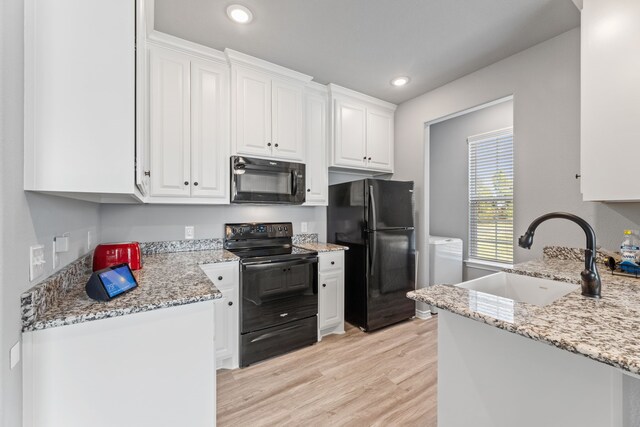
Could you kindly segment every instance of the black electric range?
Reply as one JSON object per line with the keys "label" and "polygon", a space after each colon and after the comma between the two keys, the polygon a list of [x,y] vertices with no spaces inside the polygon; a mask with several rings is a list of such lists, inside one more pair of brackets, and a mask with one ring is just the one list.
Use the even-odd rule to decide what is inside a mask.
{"label": "black electric range", "polygon": [[238,223],[225,225],[225,248],[240,257],[240,366],[244,367],[256,362],[317,342],[318,285],[317,280],[318,264],[316,252],[294,247],[292,243],[293,232],[291,223]]}

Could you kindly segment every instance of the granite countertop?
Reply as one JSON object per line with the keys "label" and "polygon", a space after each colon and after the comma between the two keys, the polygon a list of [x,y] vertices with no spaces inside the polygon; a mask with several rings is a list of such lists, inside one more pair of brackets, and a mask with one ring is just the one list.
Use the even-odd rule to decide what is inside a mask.
{"label": "granite countertop", "polygon": [[295,245],[300,248],[308,250],[315,251],[319,253],[325,252],[340,251],[348,250],[349,248],[345,246],[328,243],[320,243],[317,242],[313,243],[299,243]]}
{"label": "granite countertop", "polygon": [[84,286],[90,274],[85,272],[74,277],[75,284],[68,289],[29,321],[26,321],[23,310],[23,331],[31,331],[113,317],[220,298],[222,294],[207,277],[199,265],[238,260],[238,257],[223,249],[213,249],[167,253],[154,253],[143,256],[143,269],[134,272],[139,287],[111,301],[105,302],[98,302],[91,299],[85,293]]}
{"label": "granite countertop", "polygon": [[[580,287],[549,305],[542,307],[493,296],[449,285],[436,285],[407,293],[409,298],[542,342],[570,352],[576,353],[635,374],[640,374],[640,279],[612,275],[604,266],[599,266],[602,282],[602,297],[598,300],[581,296]],[[546,259],[519,264],[505,271],[580,285],[580,273],[584,267],[584,262],[568,259]]]}

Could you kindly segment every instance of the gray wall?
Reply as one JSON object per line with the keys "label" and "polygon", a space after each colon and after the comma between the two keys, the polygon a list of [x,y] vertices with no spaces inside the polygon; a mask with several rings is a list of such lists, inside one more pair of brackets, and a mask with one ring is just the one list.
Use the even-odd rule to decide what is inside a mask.
{"label": "gray wall", "polygon": [[52,274],[52,248],[53,236],[70,232],[70,251],[59,258],[62,266],[87,252],[87,231],[93,232],[94,240],[98,238],[99,205],[36,194],[27,194],[23,190],[23,0],[4,0],[0,3],[1,35],[2,39],[1,78],[2,83],[0,96],[2,108],[1,120],[0,213],[1,223],[0,248],[0,328],[1,332],[0,371],[0,424],[6,426],[22,426],[22,363],[10,370],[9,355],[10,349],[21,337],[20,294],[33,285],[29,281],[29,246],[39,243],[46,244],[46,275]]}
{"label": "gray wall", "polygon": [[[467,137],[513,126],[513,101],[507,101],[453,118],[430,126],[429,200],[430,208],[430,218],[429,229],[431,235],[461,238],[464,243],[464,258],[468,258],[468,207],[468,150]],[[479,277],[491,272],[464,266],[464,279]]]}
{"label": "gray wall", "polygon": [[[417,202],[420,207],[418,219],[420,258],[419,282],[424,285],[428,279],[428,248],[425,238],[429,233],[429,174],[425,174],[425,165],[429,165],[429,142],[424,124],[510,95],[514,95],[515,191],[515,234],[521,234],[536,216],[547,212],[561,210],[575,213],[585,218],[595,227],[599,244],[608,247],[617,247],[623,228],[640,228],[640,204],[608,204],[583,202],[580,191],[580,182],[573,177],[580,169],[580,29],[574,29],[402,104],[397,108],[395,126],[395,160],[398,167],[393,179],[411,179],[417,182]],[[543,246],[553,244],[583,246],[586,239],[578,226],[557,219],[539,227],[533,248],[529,251],[516,247],[515,260],[519,262],[540,257]]]}
{"label": "gray wall", "polygon": [[101,227],[102,241],[107,242],[129,240],[152,241],[184,239],[184,225],[195,225],[195,238],[223,238],[224,222],[269,221],[288,221],[293,223],[294,233],[301,233],[300,224],[303,220],[308,223],[308,233],[318,233],[321,241],[326,241],[326,207],[234,206],[203,206],[155,205],[103,205],[101,211]]}

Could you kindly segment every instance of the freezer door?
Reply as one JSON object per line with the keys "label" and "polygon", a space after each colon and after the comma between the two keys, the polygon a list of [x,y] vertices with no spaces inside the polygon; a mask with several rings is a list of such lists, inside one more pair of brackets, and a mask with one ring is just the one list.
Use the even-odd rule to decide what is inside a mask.
{"label": "freezer door", "polygon": [[390,230],[387,231],[368,232],[367,265],[367,330],[372,330],[415,316],[415,303],[406,297],[406,293],[415,289],[415,235],[413,230]]}
{"label": "freezer door", "polygon": [[369,230],[380,230],[398,228],[414,227],[413,216],[413,182],[376,180],[377,179],[370,179],[366,181],[365,191],[367,194],[366,200],[367,206],[367,226]]}

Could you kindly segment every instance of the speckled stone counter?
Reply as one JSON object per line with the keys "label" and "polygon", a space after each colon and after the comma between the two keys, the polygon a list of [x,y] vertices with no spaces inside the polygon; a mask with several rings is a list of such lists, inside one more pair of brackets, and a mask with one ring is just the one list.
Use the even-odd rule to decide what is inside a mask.
{"label": "speckled stone counter", "polygon": [[301,243],[294,245],[300,248],[308,250],[315,251],[319,253],[325,252],[340,251],[348,250],[349,248],[345,246],[328,243],[320,243],[317,242],[313,243]]}
{"label": "speckled stone counter", "polygon": [[[220,298],[221,294],[201,269],[199,265],[238,260],[236,256],[229,252],[221,249],[212,249],[186,252],[158,253],[143,256],[143,269],[133,272],[139,284],[137,288],[109,302],[98,302],[91,299],[85,293],[84,286],[90,275],[86,258],[92,259],[89,254],[67,267],[74,273],[71,277],[64,271],[59,272],[28,291],[22,296],[23,312],[23,331],[30,331],[96,320]],[[56,285],[57,281],[62,281],[68,284],[64,289]],[[37,297],[42,294],[47,294],[49,298]],[[75,264],[82,261],[82,265]]]}
{"label": "speckled stone counter", "polygon": [[[636,374],[640,374],[640,280],[621,276],[614,276],[603,266],[599,265],[602,282],[602,298],[598,300],[581,296],[580,287],[549,305],[542,307],[498,297],[448,285],[436,285],[408,293],[409,298],[551,345]],[[514,273],[571,283],[580,284],[580,272],[584,267],[584,262],[572,260],[546,258],[542,260],[519,264],[508,270]]]}

